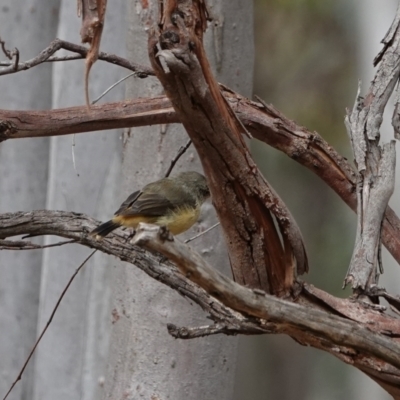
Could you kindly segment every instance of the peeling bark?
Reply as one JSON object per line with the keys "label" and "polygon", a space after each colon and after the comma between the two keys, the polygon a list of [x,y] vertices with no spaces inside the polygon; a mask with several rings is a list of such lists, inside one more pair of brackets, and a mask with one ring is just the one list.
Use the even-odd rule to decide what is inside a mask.
{"label": "peeling bark", "polygon": [[[297,274],[302,274],[308,270],[307,258],[300,231],[287,208],[263,177],[252,159],[242,135],[246,131],[223,96],[217,82],[213,76],[203,47],[202,38],[208,16],[203,3],[187,1],[180,2],[168,1],[164,6],[160,24],[149,34],[149,52],[152,65],[182,123],[196,148],[207,176],[214,204],[224,231],[229,251],[232,270],[236,281],[254,288],[260,288],[280,296],[289,295]],[[276,218],[279,234],[272,219]]]}
{"label": "peeling bark", "polygon": [[[397,399],[400,385],[400,325],[398,319],[385,314],[382,309],[348,299],[338,299],[308,284],[298,284],[297,302],[292,302],[269,295],[261,290],[246,288],[234,282],[214,269],[188,247],[158,227],[145,225],[134,239],[135,243],[157,252],[155,255],[129,243],[128,234],[119,229],[101,241],[94,240],[88,233],[99,223],[83,214],[46,210],[40,211],[0,214],[0,238],[4,239],[19,235],[55,235],[74,240],[78,243],[104,252],[136,266],[155,279],[167,285],[200,305],[205,312],[209,314],[215,324],[207,327],[177,327],[171,324],[167,328],[173,336],[185,339],[221,333],[230,334],[248,334],[283,333],[289,335],[301,344],[314,347],[328,352],[341,360],[358,368],[367,374]],[[168,262],[159,262],[159,251],[176,263],[181,272]],[[12,246],[12,240],[0,240],[0,249],[4,246],[17,248],[19,240]]]}

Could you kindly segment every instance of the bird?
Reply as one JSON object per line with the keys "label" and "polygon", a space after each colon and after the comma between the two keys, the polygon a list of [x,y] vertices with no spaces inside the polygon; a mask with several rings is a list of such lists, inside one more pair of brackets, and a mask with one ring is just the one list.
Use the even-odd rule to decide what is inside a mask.
{"label": "bird", "polygon": [[144,222],[161,226],[166,226],[173,235],[177,235],[187,230],[198,220],[202,204],[210,197],[210,193],[206,179],[202,174],[194,171],[187,171],[179,174],[173,177],[166,177],[157,181],[147,184],[140,190],[134,192],[124,201],[116,212],[111,220],[102,223],[89,234],[99,240],[106,236],[117,228],[123,226],[125,227],[136,228],[140,222]]}

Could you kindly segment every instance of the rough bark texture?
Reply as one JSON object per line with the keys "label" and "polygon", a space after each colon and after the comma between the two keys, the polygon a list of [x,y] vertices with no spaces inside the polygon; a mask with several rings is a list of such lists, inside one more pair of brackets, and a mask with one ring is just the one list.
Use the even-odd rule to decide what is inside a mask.
{"label": "rough bark texture", "polygon": [[[365,92],[373,79],[376,69],[371,62],[376,56],[382,48],[381,40],[386,34],[395,14],[398,4],[398,0],[386,0],[385,7],[381,7],[382,4],[372,0],[368,0],[364,2],[355,2],[355,40],[357,44],[358,76],[361,80],[363,92]],[[398,263],[382,248],[382,257],[384,268],[384,274],[379,277],[379,285],[383,286],[391,293],[398,293],[400,285],[400,276],[398,273]],[[373,400],[377,399],[388,400],[392,397],[383,391],[374,382],[366,381],[361,384],[358,373],[351,371],[349,378],[357,389],[356,400]],[[388,142],[393,139],[393,129],[391,125],[391,116],[392,98],[387,105],[388,112],[385,113],[383,122],[381,126],[381,137],[383,142]],[[390,201],[391,208],[398,216],[400,212],[400,191],[398,190],[400,182],[400,163],[397,162],[396,171],[396,189]],[[355,91],[356,82],[353,86]]]}
{"label": "rough bark texture", "polygon": [[[149,37],[149,52],[152,65],[165,90],[196,148],[207,176],[212,196],[228,246],[232,271],[236,281],[251,287],[257,287],[281,296],[288,295],[297,273],[302,274],[308,270],[307,258],[299,229],[286,207],[262,176],[252,159],[242,136],[244,129],[221,93],[217,82],[213,76],[203,46],[203,33],[208,15],[202,2],[182,2],[166,1],[160,18],[159,31],[155,26]],[[272,218],[276,218],[279,234]]]}
{"label": "rough bark texture", "polygon": [[[295,294],[295,265],[300,273],[306,270],[306,257],[296,225],[282,206],[269,190],[267,183],[258,178],[257,170],[246,153],[246,148],[241,135],[244,130],[223,97],[209,67],[202,45],[202,35],[208,15],[201,1],[165,1],[158,24],[150,34],[149,52],[152,65],[174,107],[193,142],[196,147],[207,175],[214,203],[228,242],[232,268],[235,279],[252,287],[262,288],[271,293],[282,295]],[[377,104],[372,101],[371,106],[375,113],[381,112],[398,76],[396,69],[391,76],[378,72],[376,79],[381,86],[374,95],[382,98],[382,102]],[[376,238],[379,243],[381,219],[393,189],[393,180],[383,188],[386,194],[378,208],[379,214]],[[385,46],[385,52],[379,56],[385,60],[386,53],[391,61],[397,57],[389,57],[397,52],[396,34],[399,22],[395,20],[396,29],[389,31],[392,36]],[[269,209],[273,212],[277,220],[284,245],[284,251],[280,253],[274,236]],[[388,377],[379,376],[380,384],[393,395],[398,396],[398,385],[388,381]],[[375,133],[380,126],[371,118],[366,121],[370,126],[369,140],[377,139]],[[386,172],[382,182],[389,181],[393,173]],[[325,296],[322,292],[312,300],[322,300]],[[394,167],[394,152],[388,157]],[[379,362],[375,362],[374,367],[380,372]],[[379,248],[375,243],[374,251],[377,256]],[[353,348],[360,348],[352,341]],[[301,297],[302,302],[310,299]],[[250,260],[250,266],[244,264]],[[388,167],[390,162],[384,162]],[[337,313],[340,307],[335,307]],[[368,98],[366,104],[370,105]]]}
{"label": "rough bark texture", "polygon": [[[236,338],[207,337],[194,342],[177,341],[167,334],[166,325],[171,322],[182,325],[203,325],[207,323],[202,313],[181,297],[128,265],[123,265],[117,272],[117,279],[113,294],[115,301],[114,309],[118,320],[114,325],[108,377],[112,377],[106,384],[107,398],[127,398],[135,400],[138,396],[180,399],[194,398],[199,399],[231,399],[233,394],[237,342]],[[181,126],[168,125],[129,130],[125,135],[123,172],[124,180],[120,199],[149,182],[163,177],[180,147],[189,140]],[[244,6],[244,1],[225,2],[217,1],[212,4],[216,15],[224,16],[229,23],[223,26],[224,38],[228,39],[237,34],[233,32],[232,21],[240,21],[241,33],[234,49],[230,41],[220,43],[220,78],[247,94],[251,92],[252,74],[237,76],[233,71],[251,71],[253,61],[252,44],[252,9]],[[128,51],[131,61],[148,64],[147,37],[144,27],[157,2],[137,2],[131,1],[129,11]],[[201,254],[227,273],[229,269],[225,245],[218,229],[192,243]],[[132,78],[128,88],[128,97],[157,96],[162,93],[162,87],[151,77],[145,81]],[[173,171],[172,175],[185,170],[201,170],[195,151],[191,147],[179,161]],[[209,203],[203,209],[201,220],[187,235],[201,231],[215,222],[215,213]],[[210,38],[209,54],[213,56],[213,43],[217,38],[211,33]],[[238,60],[237,49],[249,55]],[[166,123],[177,121],[162,121]]]}
{"label": "rough bark texture", "polygon": [[390,29],[383,40],[384,47],[374,61],[379,67],[365,100],[360,98],[360,87],[357,94],[357,98],[352,112],[347,115],[345,122],[352,144],[354,156],[358,171],[357,193],[358,207],[358,220],[356,242],[351,263],[345,282],[350,283],[354,289],[364,289],[377,283],[378,267],[380,260],[382,219],[395,186],[395,142],[379,147],[380,131],[384,110],[399,78],[400,70],[400,8]]}
{"label": "rough bark texture", "polygon": [[[153,278],[173,288],[179,293],[198,303],[216,324],[208,326],[187,326],[179,328],[169,325],[169,331],[176,337],[188,339],[212,335],[216,333],[235,334],[285,333],[293,337],[301,344],[315,347],[328,352],[341,360],[358,368],[368,375],[395,397],[399,399],[400,371],[400,345],[399,341],[400,327],[397,318],[387,315],[382,308],[348,299],[336,298],[308,284],[297,285],[298,297],[296,302],[281,300],[262,291],[243,287],[215,270],[201,257],[187,246],[156,228],[145,229],[132,240],[144,247],[161,252],[172,260],[182,270],[183,274],[170,264],[159,262],[159,255],[154,256],[137,247],[133,246],[127,241],[128,233],[118,230],[102,241],[95,240],[88,234],[97,222],[80,214],[56,211],[37,211],[28,213],[10,213],[0,215],[0,239],[22,234],[37,235],[55,235],[75,240],[79,243],[113,255],[136,266]],[[114,324],[123,323],[128,316],[127,309],[113,311]],[[0,240],[0,248],[13,246],[13,240]],[[180,320],[178,315],[171,315],[168,322]],[[136,334],[139,328],[135,326],[130,335]],[[118,353],[119,359],[123,361],[123,354]],[[18,240],[14,247],[21,247]],[[119,381],[114,381],[118,387]]]}
{"label": "rough bark texture", "polygon": [[[4,214],[0,216],[0,249],[26,249],[35,246],[6,239],[17,234],[54,234],[71,238],[137,265],[153,278],[170,286],[199,304],[210,314],[215,323],[207,326],[188,304],[152,281],[148,281],[128,265],[116,267],[115,302],[112,314],[114,329],[105,394],[110,398],[148,396],[183,398],[231,398],[235,343],[219,338],[215,342],[208,337],[189,344],[166,339],[165,322],[176,321],[187,326],[167,326],[172,336],[186,339],[224,333],[285,333],[303,344],[325,350],[366,373],[395,398],[400,398],[400,336],[399,319],[388,315],[382,306],[339,298],[296,280],[296,267],[299,273],[306,271],[306,259],[299,232],[289,213],[258,172],[251,159],[242,136],[245,132],[238,115],[253,134],[267,142],[275,135],[276,146],[318,173],[354,209],[354,173],[347,163],[319,138],[287,121],[279,112],[264,104],[248,102],[226,89],[223,96],[210,68],[203,48],[202,37],[209,12],[202,1],[162,2],[161,19],[149,13],[148,2],[141,2],[142,9],[131,8],[131,15],[157,27],[150,34],[150,58],[177,114],[173,114],[166,99],[157,99],[164,107],[161,113],[168,122],[178,119],[185,125],[200,155],[228,243],[235,279],[255,287],[246,288],[215,271],[208,262],[161,230],[142,231],[135,240],[144,247],[160,251],[175,262],[185,275],[140,249],[132,249],[120,231],[100,243],[86,236],[93,223],[83,216],[64,212],[43,212]],[[375,301],[382,296],[396,309],[400,309],[400,300],[371,285],[375,280],[381,222],[392,187],[393,145],[381,152],[377,145],[382,111],[398,77],[398,16],[384,41],[384,50],[376,59],[395,67],[391,70],[379,69],[367,99],[358,103],[347,122],[353,138],[358,171],[364,181],[359,192],[360,240],[355,250],[356,266],[351,279]],[[108,278],[102,276],[96,289],[85,294],[84,285],[90,285],[90,273],[85,272],[62,308],[65,317],[76,324],[65,327],[60,312],[36,359],[36,386],[33,398],[64,398],[71,397],[96,398],[100,395],[93,382],[102,382],[107,333],[104,314],[108,311]],[[82,141],[79,151],[75,148],[78,172],[80,158],[86,175],[79,182],[71,180],[72,162],[65,157],[66,137],[53,140],[48,204],[52,207],[83,210],[93,214],[95,172],[104,175],[105,198],[116,198],[118,167],[105,171],[104,162],[112,157],[109,146]],[[136,183],[117,199],[151,180],[161,177],[178,149],[187,140],[173,128],[164,126],[159,132],[142,135],[126,133],[125,140],[124,180]],[[82,261],[78,248],[72,255],[63,248],[57,250],[57,260],[45,249],[39,326],[43,324],[69,263],[75,267]],[[384,239],[395,255],[400,251],[397,218],[388,208],[384,225]],[[56,82],[57,103],[68,99],[75,86],[71,71],[60,66],[62,80]],[[213,40],[217,71],[223,67],[222,33],[215,27]],[[14,126],[21,122],[11,118],[1,123],[2,139],[19,136]],[[126,119],[141,124],[153,117],[159,124],[163,119],[153,109],[151,117],[143,109],[135,116],[125,114]],[[198,246],[205,259],[215,251],[225,258],[215,238],[208,236],[211,241]],[[64,125],[65,131],[86,130],[89,119],[80,117],[78,126]],[[158,93],[159,89],[134,84],[139,92]],[[193,169],[193,155],[187,154],[183,164],[185,169]],[[267,294],[261,288],[278,295],[291,295],[291,302]],[[276,216],[281,236],[276,232],[269,209]],[[134,31],[134,38],[146,37],[142,31]],[[131,42],[140,52],[135,58],[145,57],[144,51]],[[223,25],[215,7],[211,14]],[[364,248],[365,238],[372,239],[368,248]],[[96,152],[98,160],[93,161],[90,151]],[[99,341],[95,332],[106,333]],[[244,114],[241,102],[250,108]],[[99,130],[102,126],[97,119],[94,125]],[[113,115],[107,126],[116,122]],[[243,268],[250,264],[250,273]]]}
{"label": "rough bark texture", "polygon": [[86,56],[85,65],[85,93],[86,105],[90,107],[89,92],[89,74],[92,67],[99,57],[100,45],[105,19],[105,15],[107,0],[78,0],[78,9],[82,16],[82,25],[80,33],[81,35],[82,43],[90,43],[90,48]]}
{"label": "rough bark texture", "polygon": [[[320,136],[316,132],[312,132],[290,120],[272,106],[250,100],[229,90],[223,90],[225,97],[248,131],[257,139],[264,142],[281,151],[316,174],[338,194],[342,199],[354,212],[357,208],[356,185],[356,177],[354,169],[346,159],[339,154]],[[84,106],[49,111],[33,112],[0,110],[0,141],[3,134],[3,140],[31,137],[37,137],[80,133],[95,130],[163,124],[178,122],[179,118],[173,109],[169,100],[163,96],[150,98],[139,98],[116,103],[108,103],[92,107],[89,115]],[[398,263],[400,261],[400,221],[392,209],[388,207],[383,221],[382,242]]]}

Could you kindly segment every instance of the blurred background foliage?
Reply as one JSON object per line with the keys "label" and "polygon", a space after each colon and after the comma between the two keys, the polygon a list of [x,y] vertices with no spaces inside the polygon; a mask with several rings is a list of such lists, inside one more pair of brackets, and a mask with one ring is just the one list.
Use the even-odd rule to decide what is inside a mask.
{"label": "blurred background foliage", "polygon": [[[312,131],[316,131],[338,151],[351,159],[349,142],[343,121],[346,107],[352,107],[357,83],[356,63],[356,48],[345,20],[351,18],[345,5],[339,6],[337,0],[318,1],[314,0],[256,0],[255,5],[255,35],[256,53],[254,93],[281,110],[286,116]],[[310,259],[310,273],[305,279],[338,296],[348,296],[341,288],[343,280],[352,251],[356,217],[333,191],[312,173],[283,154],[257,142],[253,142],[252,150],[263,173],[283,199],[296,218],[304,235]]]}
{"label": "blurred background foliage", "polygon": [[[344,125],[345,108],[353,106],[359,78],[355,20],[355,0],[254,0],[256,59],[255,66],[254,93],[275,106],[289,118],[319,134],[341,154],[352,160],[350,145]],[[331,189],[312,173],[285,155],[257,141],[252,141],[252,151],[261,170],[292,212],[303,233],[309,257],[310,273],[303,278],[335,296],[347,297],[351,291],[342,289],[343,282],[352,253],[356,226],[356,216]],[[367,385],[376,385],[360,372],[325,353],[301,346],[287,337],[272,335],[268,336],[241,339],[235,400],[244,399],[301,400],[366,399],[357,388]],[[381,399],[389,398],[383,390],[375,388]],[[376,398],[372,393],[370,399]]]}

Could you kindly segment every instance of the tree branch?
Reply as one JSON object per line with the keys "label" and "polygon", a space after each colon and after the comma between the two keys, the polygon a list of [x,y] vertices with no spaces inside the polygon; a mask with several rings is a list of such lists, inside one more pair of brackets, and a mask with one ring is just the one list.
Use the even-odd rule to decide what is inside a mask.
{"label": "tree branch", "polygon": [[82,43],[90,43],[90,48],[86,55],[85,64],[85,73],[84,77],[85,93],[86,104],[88,108],[90,107],[89,92],[89,75],[91,68],[98,58],[99,54],[100,45],[104,24],[105,15],[107,0],[78,0],[79,7],[79,11],[82,15],[81,37]]}
{"label": "tree branch", "polygon": [[[89,51],[88,48],[59,39],[55,39],[50,45],[35,57],[24,62],[19,63],[19,53],[16,48],[13,53],[9,53],[15,57],[12,63],[7,67],[0,69],[0,76],[3,75],[15,73],[20,71],[27,70],[47,61],[57,61],[49,58],[56,52],[61,49],[67,50],[79,54],[83,60]],[[138,78],[144,78],[148,76],[154,75],[154,72],[150,68],[131,62],[124,58],[103,52],[98,53],[98,59],[117,65],[137,73]]]}
{"label": "tree branch", "polygon": [[[235,312],[224,306],[217,300],[213,298],[186,278],[170,263],[160,263],[159,258],[140,248],[132,246],[128,241],[130,235],[119,228],[101,241],[98,241],[88,234],[100,223],[82,214],[70,212],[39,210],[37,211],[0,214],[0,240],[19,235],[39,236],[46,235],[54,235],[69,239],[86,246],[116,257],[123,261],[129,262],[142,270],[151,277],[172,288],[182,295],[187,297],[195,302],[217,322],[224,321],[237,321],[237,324],[248,326],[250,330],[259,329],[257,323]],[[8,239],[5,243],[11,243]]]}
{"label": "tree branch", "polygon": [[376,285],[378,281],[378,265],[380,261],[382,221],[390,198],[393,194],[395,183],[395,166],[396,158],[394,141],[381,147],[379,146],[380,132],[384,110],[399,78],[400,70],[400,7],[399,5],[395,19],[388,33],[384,40],[385,46],[375,61],[379,60],[380,64],[365,100],[360,97],[360,86],[358,90],[357,97],[352,112],[348,112],[345,121],[352,145],[358,171],[357,194],[358,203],[357,212],[358,217],[356,241],[350,266],[344,284],[351,284],[354,290],[359,290],[363,291],[371,285]]}
{"label": "tree branch", "polygon": [[[381,325],[373,323],[369,325],[377,314],[371,309],[364,309],[365,322],[355,322],[340,317],[324,310],[318,309],[315,304],[311,307],[300,304],[295,304],[260,291],[247,288],[233,281],[213,268],[197,253],[186,245],[175,238],[164,228],[146,224],[140,224],[133,239],[132,243],[161,254],[175,263],[183,274],[225,305],[244,314],[265,320],[272,324],[268,327],[276,333],[285,333],[293,337],[301,343],[316,346],[316,339],[325,342],[325,350],[342,353],[336,346],[344,346],[353,350],[346,352],[352,360],[351,351],[355,350],[365,356],[372,356],[385,361],[396,368],[400,368],[400,343],[384,335],[385,328]],[[224,330],[223,326],[183,330],[183,336],[200,335],[209,329]],[[391,320],[395,321],[396,329],[400,334],[400,325],[398,320]],[[172,330],[174,335],[181,337],[175,326]],[[349,304],[349,300],[337,299],[337,301]],[[395,375],[400,375],[398,369]],[[376,330],[383,330],[378,334]]]}
{"label": "tree branch", "polygon": [[[340,155],[319,135],[291,121],[271,105],[252,101],[224,88],[223,93],[232,108],[254,137],[281,151],[316,174],[339,195],[346,204],[355,212],[357,207],[356,188],[356,175],[348,161]],[[0,141],[29,137],[45,137],[109,129],[113,129],[180,122],[169,100],[164,96],[152,98],[142,98],[120,102],[92,106],[89,114],[84,106],[63,109],[42,111],[18,111],[0,110]],[[400,221],[392,209],[388,206],[383,223],[382,242],[400,265]]]}
{"label": "tree branch", "polygon": [[201,1],[175,1],[165,2],[161,21],[149,34],[149,54],[152,65],[198,153],[207,177],[212,197],[227,243],[233,274],[237,282],[262,289],[281,296],[289,293],[297,274],[302,274],[308,270],[307,258],[300,231],[288,209],[261,174],[251,157],[242,135],[247,132],[221,93],[219,85],[213,76],[204,50],[202,39],[207,13]]}
{"label": "tree branch", "polygon": [[0,250],[25,250],[42,249],[47,248],[58,247],[67,244],[75,243],[77,241],[73,240],[69,240],[56,243],[47,245],[39,245],[29,242],[22,240],[6,240],[0,239]]}
{"label": "tree branch", "polygon": [[173,324],[167,324],[168,333],[175,338],[180,339],[192,339],[218,334],[232,335],[243,334],[249,335],[252,334],[260,334],[273,333],[265,329],[255,329],[246,325],[244,326],[236,324],[216,323],[211,325],[195,327],[178,327]]}
{"label": "tree branch", "polygon": [[[44,210],[40,211],[0,214],[0,239],[18,235],[55,235],[74,240],[78,243],[117,257],[136,266],[153,278],[163,283],[200,305],[217,324],[214,329],[225,325],[231,334],[236,328],[238,333],[249,334],[264,333],[286,333],[301,343],[321,349],[362,370],[374,379],[389,385],[389,392],[394,393],[394,387],[400,385],[400,372],[394,365],[398,366],[399,360],[398,343],[396,337],[400,337],[399,321],[373,309],[345,299],[338,299],[307,285],[300,291],[297,305],[269,295],[262,291],[248,289],[237,284],[224,276],[216,275],[217,281],[208,283],[210,290],[221,296],[230,297],[230,292],[225,292],[233,283],[233,288],[239,287],[239,292],[234,292],[233,296],[243,293],[248,304],[238,297],[229,300],[232,305],[238,303],[237,308],[248,311],[243,314],[227,306],[191,281],[196,275],[187,276],[169,263],[159,263],[159,257],[127,242],[129,235],[119,229],[101,241],[95,241],[88,233],[99,223],[85,215],[68,212]],[[360,353],[369,343],[374,348],[368,350],[368,354],[377,354],[378,359],[365,357],[365,353]],[[391,362],[387,363],[381,360],[386,358],[387,350],[391,358]],[[175,246],[178,241],[166,242],[162,245]],[[261,319],[248,316],[253,314],[262,315]],[[346,316],[345,309],[354,310]],[[390,349],[385,348],[390,341]],[[202,262],[196,267],[201,269]],[[197,333],[206,333],[204,329]],[[217,333],[211,329],[209,333]],[[227,333],[222,328],[221,333]],[[192,332],[189,328],[189,337]]]}

